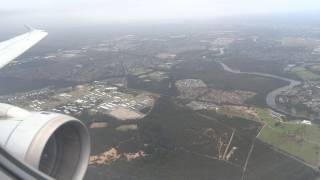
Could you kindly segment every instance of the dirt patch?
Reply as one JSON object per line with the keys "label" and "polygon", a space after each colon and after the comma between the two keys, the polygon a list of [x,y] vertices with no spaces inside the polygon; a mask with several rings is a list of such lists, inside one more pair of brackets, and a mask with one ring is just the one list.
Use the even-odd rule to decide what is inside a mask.
{"label": "dirt patch", "polygon": [[115,148],[112,148],[98,155],[90,156],[89,166],[90,165],[109,165],[120,158],[121,156]]}
{"label": "dirt patch", "polygon": [[116,118],[121,120],[138,119],[142,118],[145,116],[142,113],[134,111],[128,109],[123,107],[120,107],[110,112],[110,115]]}
{"label": "dirt patch", "polygon": [[141,157],[143,157],[147,156],[144,151],[140,150],[140,151],[133,153],[125,153],[124,156],[125,157],[127,161],[131,161],[137,159]]}
{"label": "dirt patch", "polygon": [[132,130],[137,130],[138,128],[139,127],[135,124],[131,124],[129,125],[122,125],[117,127],[116,130],[121,131],[125,131],[123,132],[127,131]]}
{"label": "dirt patch", "polygon": [[108,127],[108,123],[106,122],[93,122],[90,126],[90,128],[95,129],[100,128],[104,128]]}

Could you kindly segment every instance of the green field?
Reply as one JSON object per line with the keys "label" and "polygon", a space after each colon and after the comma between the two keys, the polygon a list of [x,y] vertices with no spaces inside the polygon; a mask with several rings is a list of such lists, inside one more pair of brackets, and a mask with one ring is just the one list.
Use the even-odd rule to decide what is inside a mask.
{"label": "green field", "polygon": [[314,73],[308,70],[304,67],[298,66],[299,67],[292,68],[290,72],[296,75],[303,80],[307,81],[311,81],[320,80],[320,75]]}
{"label": "green field", "polygon": [[229,107],[220,107],[218,113],[236,117],[240,117],[251,120],[263,122],[265,124],[257,138],[264,142],[273,146],[294,156],[312,165],[316,166],[320,166],[320,125],[306,125],[286,122],[280,123],[280,118],[273,118],[269,109],[256,108],[256,110],[258,117],[251,116],[245,112]]}
{"label": "green field", "polygon": [[230,117],[239,117],[245,119],[256,121],[258,121],[258,120],[254,115],[247,113],[240,109],[233,108],[232,106],[220,106],[218,110],[216,111],[218,114],[222,114],[226,115]]}
{"label": "green field", "polygon": [[277,148],[286,152],[312,165],[317,166],[319,165],[320,157],[320,129],[319,125],[307,125],[288,123],[281,123],[280,125],[276,123],[277,121],[272,118],[271,113],[268,109],[257,109],[258,113],[262,121],[266,123],[264,127],[261,131],[258,137],[262,141],[272,145]]}

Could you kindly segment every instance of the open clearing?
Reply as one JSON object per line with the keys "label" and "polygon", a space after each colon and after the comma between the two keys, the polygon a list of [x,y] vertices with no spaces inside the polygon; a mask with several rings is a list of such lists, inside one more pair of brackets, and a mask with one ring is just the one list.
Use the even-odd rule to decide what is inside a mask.
{"label": "open clearing", "polygon": [[232,117],[239,117],[247,119],[264,123],[264,125],[257,137],[261,141],[271,145],[276,148],[293,156],[315,167],[320,167],[320,125],[314,124],[311,125],[301,124],[297,122],[281,122],[281,117],[277,117],[272,115],[272,111],[270,109],[241,107],[235,106],[223,106],[218,109],[217,113],[226,115]]}
{"label": "open clearing", "polygon": [[110,115],[116,118],[121,120],[138,119],[142,118],[144,116],[143,114],[136,111],[131,110],[126,108],[120,107],[116,109],[112,111],[111,111]]}
{"label": "open clearing", "polygon": [[260,133],[258,137],[262,141],[272,145],[277,148],[286,152],[316,167],[319,167],[320,157],[319,153],[320,149],[320,129],[319,125],[311,125],[288,123],[280,123],[272,117],[270,110],[266,109],[257,109],[257,111],[261,120],[266,123]]}
{"label": "open clearing", "polygon": [[314,73],[308,70],[304,67],[298,66],[299,67],[292,68],[290,72],[294,74],[300,78],[305,81],[311,81],[318,80],[320,79],[320,75]]}

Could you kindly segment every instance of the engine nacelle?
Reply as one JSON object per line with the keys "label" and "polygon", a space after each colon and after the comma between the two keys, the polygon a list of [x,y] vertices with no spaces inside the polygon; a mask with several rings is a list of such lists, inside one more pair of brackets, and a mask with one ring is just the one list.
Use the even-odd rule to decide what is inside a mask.
{"label": "engine nacelle", "polygon": [[[90,154],[90,140],[88,131],[85,125],[81,121],[69,116],[55,113],[43,112],[26,112],[21,111],[18,117],[7,117],[6,119],[0,120],[0,142],[1,146],[18,159],[30,165],[44,173],[56,179],[62,180],[81,179],[84,177],[87,167]],[[0,114],[4,115],[8,115],[10,111],[2,111]],[[15,111],[19,111],[19,109],[15,109]]]}

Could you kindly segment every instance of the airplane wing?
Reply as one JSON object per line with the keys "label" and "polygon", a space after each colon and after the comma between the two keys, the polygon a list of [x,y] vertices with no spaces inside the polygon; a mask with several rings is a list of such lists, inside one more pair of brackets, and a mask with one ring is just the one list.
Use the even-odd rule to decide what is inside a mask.
{"label": "airplane wing", "polygon": [[[72,117],[60,114],[48,112],[30,112],[12,105],[4,104],[0,103],[0,180],[23,179],[37,180],[66,179],[74,180],[83,179],[87,168],[90,155],[90,138],[87,127],[79,120]],[[0,69],[30,48],[46,36],[47,32],[30,28],[29,32],[18,36],[9,40],[0,43]]]}
{"label": "airplane wing", "polygon": [[13,38],[6,41],[0,42],[0,69],[4,67],[6,65],[11,61],[22,54],[33,46],[46,36],[47,36],[48,33],[42,30],[32,29],[30,27],[30,31],[26,33]]}
{"label": "airplane wing", "polygon": [[[48,33],[44,31],[31,28],[29,28],[30,31],[24,34],[15,37],[6,41],[0,42],[0,69],[22,54],[46,36]],[[9,179],[7,180],[16,179],[51,179],[51,178],[40,172],[36,170],[32,167],[17,159],[6,151],[2,145],[0,145],[0,179]],[[0,112],[4,110],[1,108],[5,105],[0,103]],[[0,119],[2,123],[5,122],[5,119]],[[6,128],[8,127],[1,126],[1,128]],[[2,116],[1,112],[0,113],[0,117]]]}

